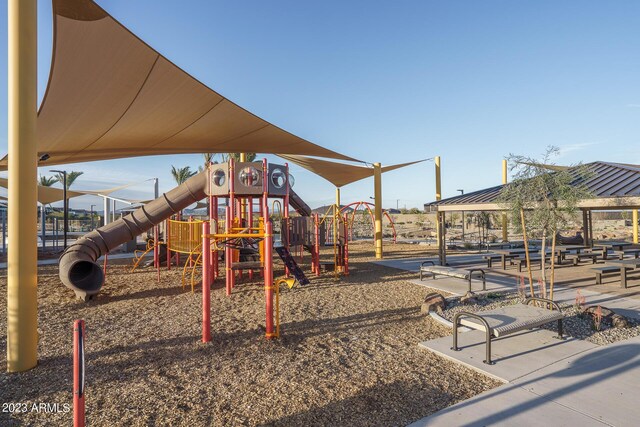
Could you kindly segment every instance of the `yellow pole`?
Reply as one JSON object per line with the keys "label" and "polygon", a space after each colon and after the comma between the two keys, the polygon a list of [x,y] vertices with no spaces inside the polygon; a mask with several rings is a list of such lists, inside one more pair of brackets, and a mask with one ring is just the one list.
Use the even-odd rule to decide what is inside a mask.
{"label": "yellow pole", "polygon": [[340,192],[340,188],[338,187],[336,187],[336,205],[338,209],[339,211],[340,209],[341,201]]}
{"label": "yellow pole", "polygon": [[[507,215],[503,211],[502,216],[502,239],[504,242],[508,241],[508,230]],[[508,177],[507,172],[507,160],[503,158],[502,163],[502,184],[507,184]]]}
{"label": "yellow pole", "polygon": [[383,259],[383,245],[382,240],[383,236],[382,229],[382,196],[381,163],[373,163],[374,171],[374,187],[375,209],[374,211],[375,215],[375,255],[377,259]]}
{"label": "yellow pole", "polygon": [[9,245],[8,258],[8,283],[7,292],[8,308],[7,331],[7,368],[9,372],[25,371],[37,366],[37,346],[38,342],[37,323],[37,165],[36,130],[37,102],[37,0],[9,0],[8,5],[8,153],[9,187],[8,232]]}
{"label": "yellow pole", "polygon": [[[437,201],[441,200],[441,163],[440,156],[436,156],[434,159],[435,163],[435,178],[436,192],[435,197]],[[439,227],[440,219],[440,214],[438,211],[436,214],[436,239],[438,243],[438,248],[440,251],[440,225]]]}
{"label": "yellow pole", "polygon": [[633,233],[633,243],[636,244],[638,243],[638,209],[633,209],[635,210],[632,210]]}

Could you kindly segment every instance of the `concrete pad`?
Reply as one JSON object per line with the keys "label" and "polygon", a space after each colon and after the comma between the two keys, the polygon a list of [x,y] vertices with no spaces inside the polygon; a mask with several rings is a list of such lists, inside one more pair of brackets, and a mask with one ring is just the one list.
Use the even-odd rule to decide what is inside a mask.
{"label": "concrete pad", "polygon": [[537,427],[545,424],[551,426],[581,427],[602,426],[606,424],[576,411],[543,398],[514,385],[506,385],[484,393],[440,411],[435,414],[412,423],[409,427],[419,427],[428,426],[432,427],[469,426],[502,426]]}
{"label": "concrete pad", "polygon": [[535,329],[521,332],[492,340],[492,360],[497,363],[493,365],[485,365],[485,333],[481,331],[473,331],[460,333],[458,338],[461,351],[451,351],[452,341],[452,336],[444,337],[419,343],[421,347],[494,378],[504,382],[510,382],[575,355],[598,347],[594,344],[572,338],[561,340],[555,339],[556,333],[545,329]]}
{"label": "concrete pad", "polygon": [[[424,257],[422,258],[412,258],[394,259],[375,261],[369,261],[372,263],[388,267],[409,271],[414,271],[418,272],[421,263],[428,260],[439,264],[439,259],[436,257]],[[487,254],[482,253],[480,254],[470,254],[447,256],[448,266],[457,266],[462,267],[468,265],[484,264],[486,268],[486,262],[482,257]]]}
{"label": "concrete pad", "polygon": [[540,370],[530,375],[520,378],[514,384],[542,398],[547,399],[609,424],[619,426],[636,426],[640,421],[640,407],[639,403],[640,389],[640,336],[631,339],[595,349],[586,353],[580,354]]}

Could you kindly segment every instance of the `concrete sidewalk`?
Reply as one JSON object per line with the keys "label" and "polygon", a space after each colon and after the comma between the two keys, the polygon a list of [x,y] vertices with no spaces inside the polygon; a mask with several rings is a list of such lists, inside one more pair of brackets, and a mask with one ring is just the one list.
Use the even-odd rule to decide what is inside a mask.
{"label": "concrete sidewalk", "polygon": [[542,368],[502,386],[452,406],[414,423],[409,427],[434,426],[536,426],[544,424],[551,426],[637,426],[640,419],[640,406],[637,401],[640,394],[640,336],[615,344],[594,348]]}

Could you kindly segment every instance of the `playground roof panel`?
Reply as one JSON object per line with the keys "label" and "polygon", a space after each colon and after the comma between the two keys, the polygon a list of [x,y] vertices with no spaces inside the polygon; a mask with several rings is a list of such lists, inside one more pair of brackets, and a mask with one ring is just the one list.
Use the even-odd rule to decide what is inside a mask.
{"label": "playground roof panel", "polygon": [[[293,155],[280,155],[283,159],[302,167],[326,179],[337,187],[341,187],[354,182],[373,176],[374,172],[373,168],[329,161],[305,156]],[[425,159],[411,162],[381,167],[383,173],[425,161]]]}
{"label": "playground roof panel", "polygon": [[[580,207],[588,209],[611,209],[636,208],[640,206],[640,166],[634,165],[596,161],[583,165],[592,176],[583,183],[594,198],[579,202]],[[450,211],[463,210],[502,210],[504,207],[497,203],[498,197],[504,185],[498,185],[469,193],[425,204],[425,209],[430,210]],[[551,170],[562,170],[566,167],[559,167]]]}
{"label": "playground roof panel", "polygon": [[[37,119],[38,156],[49,155],[40,165],[45,165],[161,154],[217,152],[247,152],[301,154],[347,160],[354,159],[322,147],[285,131],[240,107],[203,84],[171,62],[136,36],[91,0],[53,0],[54,37],[52,62],[48,85]],[[0,166],[6,168],[6,156]]]}

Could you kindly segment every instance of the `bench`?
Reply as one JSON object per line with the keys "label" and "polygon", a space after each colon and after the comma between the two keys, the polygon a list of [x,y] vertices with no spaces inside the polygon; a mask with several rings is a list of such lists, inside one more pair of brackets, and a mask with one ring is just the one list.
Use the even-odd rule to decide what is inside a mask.
{"label": "bench", "polygon": [[582,252],[584,253],[572,254],[567,254],[564,259],[572,260],[574,266],[577,266],[581,260],[586,259],[591,259],[592,263],[595,264],[597,260],[598,256],[598,254],[597,253],[587,252]]}
{"label": "bench", "polygon": [[436,275],[441,275],[451,277],[460,278],[468,281],[469,287],[469,292],[471,292],[471,281],[474,275],[482,280],[483,286],[482,290],[486,290],[486,283],[484,270],[476,268],[470,269],[460,269],[444,266],[437,265],[432,261],[425,261],[421,263],[420,270],[420,279],[422,282],[424,274],[430,275],[435,279]]}
{"label": "bench", "polygon": [[627,270],[632,269],[631,267],[626,267],[622,268],[621,266],[606,265],[599,267],[592,267],[591,270],[595,272],[595,277],[596,285],[602,284],[602,278],[603,274],[608,273],[619,272],[621,276],[621,287],[626,288],[627,286]]}
{"label": "bench", "polygon": [[640,254],[640,249],[624,249],[626,250],[615,251],[612,253],[617,254],[620,260],[624,259],[624,256],[628,254],[633,254],[636,259],[639,258]]}
{"label": "bench", "polygon": [[[494,260],[500,261],[502,259],[502,255],[490,254],[488,255],[484,255],[483,257],[487,262],[487,268],[492,268],[492,264]],[[511,265],[513,265],[513,260],[519,257],[517,256],[519,255],[504,255],[505,259],[509,260]]]}
{"label": "bench", "polygon": [[[475,313],[463,311],[457,313],[453,320],[453,345],[452,350],[457,351],[462,350],[458,345],[458,326],[464,326],[475,330],[486,331],[486,357],[483,362],[490,365],[495,363],[491,361],[491,347],[492,339],[502,337],[525,330],[541,326],[554,321],[558,321],[558,338],[563,340],[563,328],[562,321],[564,317],[557,303],[547,299],[535,297],[530,297],[525,300],[523,304],[508,306],[483,312]],[[531,306],[530,302],[540,302],[543,306]],[[550,306],[556,310],[544,308],[544,306]]]}
{"label": "bench", "polygon": [[[527,266],[527,259],[525,258],[520,258],[516,260],[516,262],[518,266],[518,271],[522,273],[522,268]],[[532,264],[536,264],[534,263],[540,264],[541,267],[542,265],[542,258],[537,256],[530,256],[529,259],[529,263]]]}

